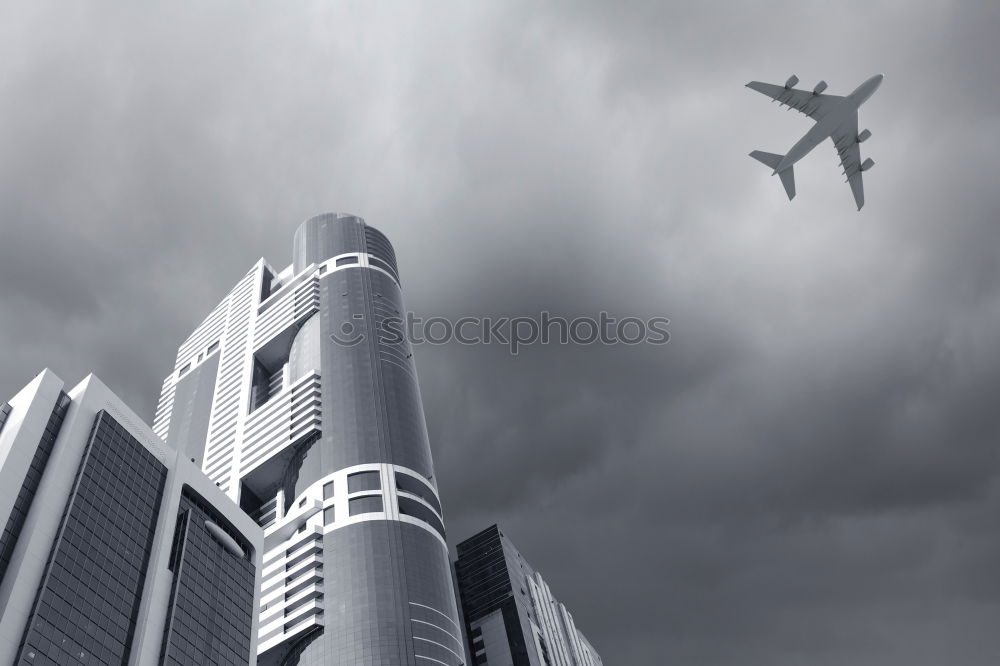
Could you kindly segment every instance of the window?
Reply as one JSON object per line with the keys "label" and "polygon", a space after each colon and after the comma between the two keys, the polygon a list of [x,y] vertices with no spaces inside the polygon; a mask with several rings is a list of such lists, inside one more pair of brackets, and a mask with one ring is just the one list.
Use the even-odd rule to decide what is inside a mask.
{"label": "window", "polygon": [[324,264],[319,267],[319,275],[324,275],[327,271],[327,266]]}
{"label": "window", "polygon": [[366,471],[348,475],[348,493],[370,490],[379,490],[381,487],[379,471]]}
{"label": "window", "polygon": [[398,281],[398,276],[395,269],[388,263],[382,260],[372,256],[369,256],[369,265],[379,268],[390,274],[395,279]]}
{"label": "window", "polygon": [[358,264],[358,259],[355,255],[350,257],[341,257],[336,260],[336,265],[337,267],[354,264]]}
{"label": "window", "polygon": [[423,504],[411,498],[399,496],[398,501],[400,514],[411,516],[429,524],[432,527],[444,538],[446,538],[444,527],[442,522],[433,511]]}
{"label": "window", "polygon": [[307,501],[308,498],[302,498],[299,502],[298,506],[301,508],[302,507],[306,505]]}
{"label": "window", "polygon": [[366,513],[383,512],[383,501],[381,495],[369,495],[350,499],[349,502],[349,514],[353,516]]}
{"label": "window", "polygon": [[332,505],[331,507],[327,507],[324,511],[324,524],[327,525],[334,523],[335,519],[335,509]]}
{"label": "window", "polygon": [[439,513],[441,513],[441,506],[431,489],[424,483],[418,479],[410,475],[396,471],[395,477],[397,489],[416,495],[427,502]]}
{"label": "window", "polygon": [[255,357],[253,364],[250,403],[251,413],[265,404],[284,389],[284,382],[285,376],[284,367],[288,360],[287,356],[279,359],[270,359],[270,367],[266,366],[260,359]]}
{"label": "window", "polygon": [[208,355],[210,355],[219,349],[220,344],[218,340],[209,346],[206,353]]}
{"label": "window", "polygon": [[323,499],[329,499],[333,498],[334,494],[334,485],[333,480],[324,484],[323,489]]}
{"label": "window", "polygon": [[[43,556],[44,569],[18,653],[11,661],[15,663],[54,664],[83,663],[80,644],[86,640],[92,663],[126,663],[137,626],[144,582],[148,572],[167,471],[154,455],[104,410],[97,413],[90,439],[77,468],[76,483],[66,504],[59,535],[51,545],[47,561]],[[181,574],[176,589],[185,589],[201,572],[195,569],[191,575]],[[190,607],[186,602],[182,607],[180,623],[189,619],[182,613]],[[184,549],[189,553],[195,550],[192,537]],[[84,631],[80,631],[89,618],[95,621]],[[253,603],[247,603],[244,612],[250,612]]]}

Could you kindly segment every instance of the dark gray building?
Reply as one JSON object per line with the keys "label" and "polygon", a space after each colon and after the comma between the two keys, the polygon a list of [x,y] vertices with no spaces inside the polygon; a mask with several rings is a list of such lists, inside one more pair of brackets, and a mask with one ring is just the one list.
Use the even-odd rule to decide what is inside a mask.
{"label": "dark gray building", "polygon": [[508,538],[494,525],[457,545],[458,559],[455,564],[456,577],[467,631],[469,651],[473,665],[487,664],[491,666],[602,666],[601,658],[593,647],[576,627],[572,616],[566,608],[554,598],[543,578],[524,559]]}
{"label": "dark gray building", "polygon": [[0,548],[0,663],[41,666],[91,664],[252,666],[262,531],[191,462],[167,446],[93,375],[69,391],[51,371],[45,371],[9,402],[0,407],[0,519],[5,523]]}
{"label": "dark gray building", "polygon": [[292,264],[278,271],[261,258],[179,348],[174,371],[165,378],[154,426],[157,433],[200,463],[206,474],[265,529],[258,654],[260,665],[459,666],[465,659],[439,500],[412,352],[405,337],[391,334],[393,319],[405,317],[395,252],[385,236],[358,217],[328,213],[306,220],[295,233]]}

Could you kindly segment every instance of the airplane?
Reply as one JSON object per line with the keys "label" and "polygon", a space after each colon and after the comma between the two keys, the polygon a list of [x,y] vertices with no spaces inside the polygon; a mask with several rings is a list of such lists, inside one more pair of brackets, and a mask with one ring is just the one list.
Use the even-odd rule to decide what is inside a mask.
{"label": "airplane", "polygon": [[868,79],[846,97],[822,93],[827,87],[826,81],[821,81],[810,91],[793,88],[800,80],[793,74],[783,86],[753,81],[745,85],[816,120],[815,124],[785,155],[781,155],[758,151],[751,152],[750,156],[773,169],[772,175],[778,174],[790,201],[795,195],[795,189],[793,165],[828,137],[833,141],[859,211],[864,206],[864,192],[862,174],[873,166],[874,162],[871,158],[861,161],[860,144],[870,137],[872,133],[867,129],[858,133],[858,111],[860,106],[871,97],[884,80],[884,74],[878,74]]}

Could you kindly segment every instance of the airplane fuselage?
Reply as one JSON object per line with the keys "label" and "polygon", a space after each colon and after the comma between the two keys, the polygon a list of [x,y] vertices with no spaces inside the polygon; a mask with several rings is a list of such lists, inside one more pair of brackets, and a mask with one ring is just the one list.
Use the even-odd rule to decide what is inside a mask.
{"label": "airplane fuselage", "polygon": [[881,84],[884,77],[881,73],[865,81],[849,95],[844,98],[809,130],[785,155],[774,171],[775,174],[787,169],[803,158],[817,146],[832,135],[836,129],[846,122],[853,120],[860,106],[871,97]]}

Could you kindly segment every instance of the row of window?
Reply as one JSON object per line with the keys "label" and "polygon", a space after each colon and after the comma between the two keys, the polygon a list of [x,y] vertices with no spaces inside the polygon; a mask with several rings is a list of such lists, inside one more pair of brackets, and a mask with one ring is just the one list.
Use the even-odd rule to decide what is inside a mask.
{"label": "row of window", "polygon": [[[397,472],[395,475],[396,489],[418,496],[432,506],[438,514],[442,513],[440,503],[435,495],[427,486],[410,475]],[[381,484],[380,473],[376,470],[353,473],[347,476],[349,494],[360,492],[381,490]],[[329,481],[323,485],[323,499],[328,500],[334,498],[334,481]],[[307,503],[307,498],[302,498],[299,503],[300,508]]]}
{"label": "row of window", "polygon": [[[398,501],[399,514],[416,518],[430,525],[444,538],[446,538],[445,530],[442,522],[438,516],[425,505],[409,497],[399,496]],[[349,517],[369,513],[380,513],[384,511],[383,497],[377,494],[349,498],[348,507]],[[335,506],[329,506],[324,509],[323,524],[328,525],[333,524],[336,519]],[[303,524],[299,528],[300,533],[305,531],[307,525]]]}
{"label": "row of window", "polygon": [[219,349],[220,345],[220,341],[217,340],[210,344],[205,352],[199,353],[195,360],[190,361],[179,370],[177,374],[178,378],[182,376],[192,369],[193,366],[201,363],[203,359],[206,359]]}
{"label": "row of window", "polygon": [[487,663],[487,658],[485,652],[485,645],[481,627],[477,626],[470,632],[470,638],[472,642],[473,664],[477,666]]}
{"label": "row of window", "polygon": [[[69,396],[61,391],[60,395],[49,418],[12,508],[0,539],[0,582],[3,579],[27,516],[28,511],[41,480],[70,402]],[[0,431],[12,409],[8,403],[4,403],[0,409]]]}
{"label": "row of window", "polygon": [[[359,260],[357,256],[349,256],[347,257],[343,257],[336,259],[335,264],[337,268],[349,265],[355,265],[359,263]],[[327,271],[327,265],[323,265],[319,267],[319,275],[324,275]]]}
{"label": "row of window", "polygon": [[[440,518],[440,503],[428,487],[409,475],[397,472],[395,476],[397,489],[418,496],[436,509],[434,510],[412,498],[404,496],[398,496],[398,506],[400,514],[411,516],[431,525],[442,537],[446,539],[444,525]],[[382,490],[380,472],[376,470],[349,473],[347,480],[349,494]],[[371,493],[348,499],[348,515],[353,516],[369,513],[380,513],[384,511],[383,495]],[[323,525],[330,525],[336,521],[336,513],[334,505],[324,508]],[[334,498],[335,483],[331,480],[324,484],[322,490],[324,501]],[[304,507],[308,502],[308,498],[304,497],[298,501],[298,508]],[[297,533],[304,533],[308,524],[304,523],[298,526]]]}
{"label": "row of window", "polygon": [[385,271],[391,275],[397,282],[399,281],[398,276],[394,268],[390,264],[375,257],[371,256],[369,258],[369,264]]}
{"label": "row of window", "polygon": [[[396,472],[395,477],[397,489],[417,496],[431,504],[437,512],[441,512],[440,504],[433,492],[424,484],[410,475]],[[358,492],[381,489],[381,482],[380,473],[376,470],[355,473],[348,475],[348,493],[352,494]],[[323,499],[331,499],[334,495],[334,481],[329,481],[323,485]],[[307,500],[303,498],[299,505],[303,507]]]}
{"label": "row of window", "polygon": [[[395,279],[397,283],[400,282],[396,271],[391,264],[376,257],[369,255],[368,260],[368,264],[383,270]],[[356,255],[337,258],[334,265],[338,268],[345,266],[359,264],[359,259]],[[319,275],[324,275],[327,271],[327,265],[322,265],[319,269]]]}

